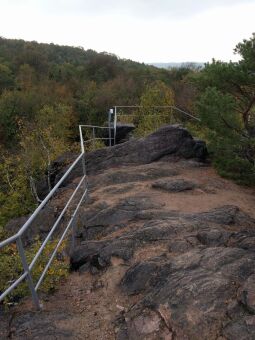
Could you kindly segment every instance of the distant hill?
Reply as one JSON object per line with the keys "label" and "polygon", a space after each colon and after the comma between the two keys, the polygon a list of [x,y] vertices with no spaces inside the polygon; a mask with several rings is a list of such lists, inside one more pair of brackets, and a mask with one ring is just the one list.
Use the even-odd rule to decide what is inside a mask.
{"label": "distant hill", "polygon": [[203,68],[205,63],[201,62],[170,62],[160,63],[154,62],[152,63],[148,63],[148,65],[152,65],[156,67],[161,68],[167,69],[176,68],[187,67],[192,69]]}

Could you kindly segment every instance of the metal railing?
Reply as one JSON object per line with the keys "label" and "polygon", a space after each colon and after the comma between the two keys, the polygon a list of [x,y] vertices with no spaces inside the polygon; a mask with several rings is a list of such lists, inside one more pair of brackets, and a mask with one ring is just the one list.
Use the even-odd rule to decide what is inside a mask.
{"label": "metal railing", "polygon": [[[79,125],[80,137],[81,140],[83,145],[90,144],[88,143],[92,143],[92,144],[95,149],[95,141],[97,140],[101,140],[105,141],[108,140],[109,142],[109,146],[111,146],[113,141],[113,137],[111,135],[112,129],[110,124],[107,126],[88,125]],[[96,133],[96,129],[103,130],[107,130],[108,134],[108,137],[102,137],[104,136],[97,137]],[[82,131],[84,127],[92,132],[92,134],[91,138],[84,139],[83,132]]]}
{"label": "metal railing", "polygon": [[[95,150],[95,141],[98,140],[109,141],[109,146],[116,145],[117,123],[119,121],[121,121],[121,117],[137,117],[137,114],[131,113],[124,114],[118,111],[120,109],[133,109],[135,110],[144,108],[140,105],[125,105],[121,106],[115,106],[108,111],[108,126],[88,125],[79,125],[80,135],[80,139],[83,147],[91,143]],[[199,122],[200,119],[193,115],[175,106],[152,106],[148,109],[171,110],[172,113],[176,111],[182,115],[182,117],[186,117]],[[97,129],[102,130],[108,130],[108,135],[108,137],[98,136],[99,135],[95,133]],[[82,130],[83,128],[87,129],[92,132],[90,138],[84,138]],[[155,112],[154,114],[149,114],[146,116],[156,116]],[[167,117],[169,116],[166,112],[165,116]],[[106,136],[107,134],[103,134]]]}
{"label": "metal railing", "polygon": [[[138,105],[116,105],[118,106],[113,106],[113,108],[109,110],[108,117],[109,126],[113,124],[113,136],[112,138],[114,146],[116,144],[116,140],[117,122],[121,120],[121,117],[137,117],[137,114],[131,113],[124,114],[118,110],[123,109],[132,109],[136,110],[144,108],[144,106]],[[183,117],[187,117],[190,119],[200,122],[199,118],[175,106],[171,105],[167,106],[168,105],[164,106],[150,106],[149,109],[160,109],[167,110],[176,111],[182,115]],[[156,116],[155,112],[154,114],[151,114],[151,116]]]}
{"label": "metal railing", "polygon": [[[12,243],[16,243],[23,268],[23,274],[17,279],[4,291],[0,294],[0,302],[4,300],[6,296],[12,292],[18,285],[26,279],[31,293],[34,304],[37,309],[40,309],[40,304],[37,292],[56,254],[59,247],[70,229],[72,230],[72,247],[74,247],[75,235],[75,218],[82,202],[87,194],[88,190],[86,178],[85,159],[84,147],[81,144],[82,152],[68,169],[63,176],[40,204],[27,221],[16,234],[1,242],[0,243],[0,249]],[[22,237],[28,228],[35,219],[40,211],[42,210],[66,179],[81,160],[82,164],[83,170],[83,175],[82,177],[54,224],[29,265],[25,253]],[[52,253],[37,283],[34,283],[32,275],[32,270],[35,264],[42,253],[46,245],[49,241],[71,203],[76,195],[78,190],[83,187],[83,193],[77,205],[59,239],[57,244]]]}

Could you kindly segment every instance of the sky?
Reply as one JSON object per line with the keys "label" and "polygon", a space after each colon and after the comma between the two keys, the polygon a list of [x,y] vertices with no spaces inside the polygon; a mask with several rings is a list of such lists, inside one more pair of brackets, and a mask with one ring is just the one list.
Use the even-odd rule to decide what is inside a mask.
{"label": "sky", "polygon": [[254,19],[255,11],[255,0],[117,0],[0,0],[0,37],[11,38],[73,46],[81,46],[85,49],[92,49],[100,52],[104,51],[118,55],[119,57],[147,63],[154,62],[208,62],[213,58],[225,61],[238,60],[238,56],[233,54],[233,50],[236,44],[244,39],[249,39],[255,31]]}

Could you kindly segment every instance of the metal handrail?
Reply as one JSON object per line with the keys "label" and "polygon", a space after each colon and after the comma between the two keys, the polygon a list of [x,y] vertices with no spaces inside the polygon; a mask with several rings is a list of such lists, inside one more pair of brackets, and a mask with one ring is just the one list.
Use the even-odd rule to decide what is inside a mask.
{"label": "metal handrail", "polygon": [[[50,192],[35,210],[26,222],[16,234],[8,238],[0,243],[0,249],[12,243],[16,242],[18,251],[20,256],[24,271],[22,275],[11,284],[0,296],[0,303],[9,294],[25,279],[27,279],[28,285],[36,308],[40,309],[40,304],[37,292],[56,254],[58,249],[70,228],[72,225],[72,246],[74,246],[74,241],[75,237],[74,232],[75,226],[74,221],[79,208],[87,194],[88,190],[86,181],[85,160],[85,155],[83,147],[82,152],[76,159]],[[79,162],[82,161],[83,167],[83,176],[63,209],[37,252],[29,265],[27,262],[25,252],[22,240],[23,235],[39,213],[44,207]],[[32,270],[35,264],[60,222],[66,211],[79,189],[81,188],[82,184],[84,184],[84,192],[75,209],[53,252],[44,269],[37,283],[34,284],[32,276]]]}
{"label": "metal handrail", "polygon": [[[97,140],[109,140],[109,146],[111,146],[114,139],[115,138],[111,136],[111,129],[112,129],[110,120],[108,120],[108,126],[89,125],[79,125],[80,137],[81,142],[81,146],[82,150],[86,150],[84,148],[84,144],[88,144],[90,142],[94,143]],[[83,127],[92,129],[92,138],[84,140],[82,130]],[[107,129],[108,131],[108,137],[96,137],[95,129]]]}
{"label": "metal handrail", "polygon": [[[113,135],[114,133],[113,140],[113,145],[117,144],[116,143],[116,137],[117,123],[118,117],[122,116],[123,115],[122,113],[118,113],[118,109],[125,108],[130,108],[135,109],[144,108],[144,106],[140,105],[116,105],[118,106],[113,106],[113,109],[110,109],[109,112],[109,125],[110,127],[111,117],[112,113],[113,115],[113,124],[114,128]],[[189,113],[177,107],[172,105],[173,106],[169,105],[170,106],[164,105],[166,106],[150,106],[150,108],[169,109],[174,109],[191,118],[195,120],[200,122],[200,119]],[[128,116],[128,114],[127,114],[123,116]]]}
{"label": "metal handrail", "polygon": [[[197,117],[175,106],[171,106],[164,105],[166,106],[150,106],[150,108],[169,109],[174,109],[189,117],[198,121],[200,121],[201,120]],[[128,105],[126,106],[114,106],[115,110],[114,109],[116,117],[117,116],[120,116],[124,114],[120,113],[118,115],[117,110],[119,108],[144,108],[144,106],[138,105],[133,105],[128,106]],[[126,115],[128,115],[127,113]]]}

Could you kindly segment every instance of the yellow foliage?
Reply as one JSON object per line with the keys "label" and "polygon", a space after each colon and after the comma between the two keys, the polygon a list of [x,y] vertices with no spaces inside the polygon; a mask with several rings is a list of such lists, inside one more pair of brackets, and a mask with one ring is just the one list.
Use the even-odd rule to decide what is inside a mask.
{"label": "yellow foliage", "polygon": [[[23,273],[23,268],[20,259],[16,244],[12,244],[5,247],[0,251],[0,270],[1,274],[0,279],[0,292],[2,292]],[[66,246],[66,242],[63,242],[60,246],[56,255],[39,289],[39,291],[46,293],[54,291],[57,287],[58,283],[66,277],[68,273],[68,259],[62,256],[58,256],[58,254],[62,254]],[[58,241],[55,240],[49,241],[34,267],[32,271],[32,276],[35,284],[36,284],[42,273],[50,257],[56,246],[57,242]],[[24,281],[6,297],[3,304],[6,304],[17,301],[21,298],[30,294],[26,280]],[[25,250],[28,265],[30,263],[40,247],[42,242],[37,240],[34,245]]]}

